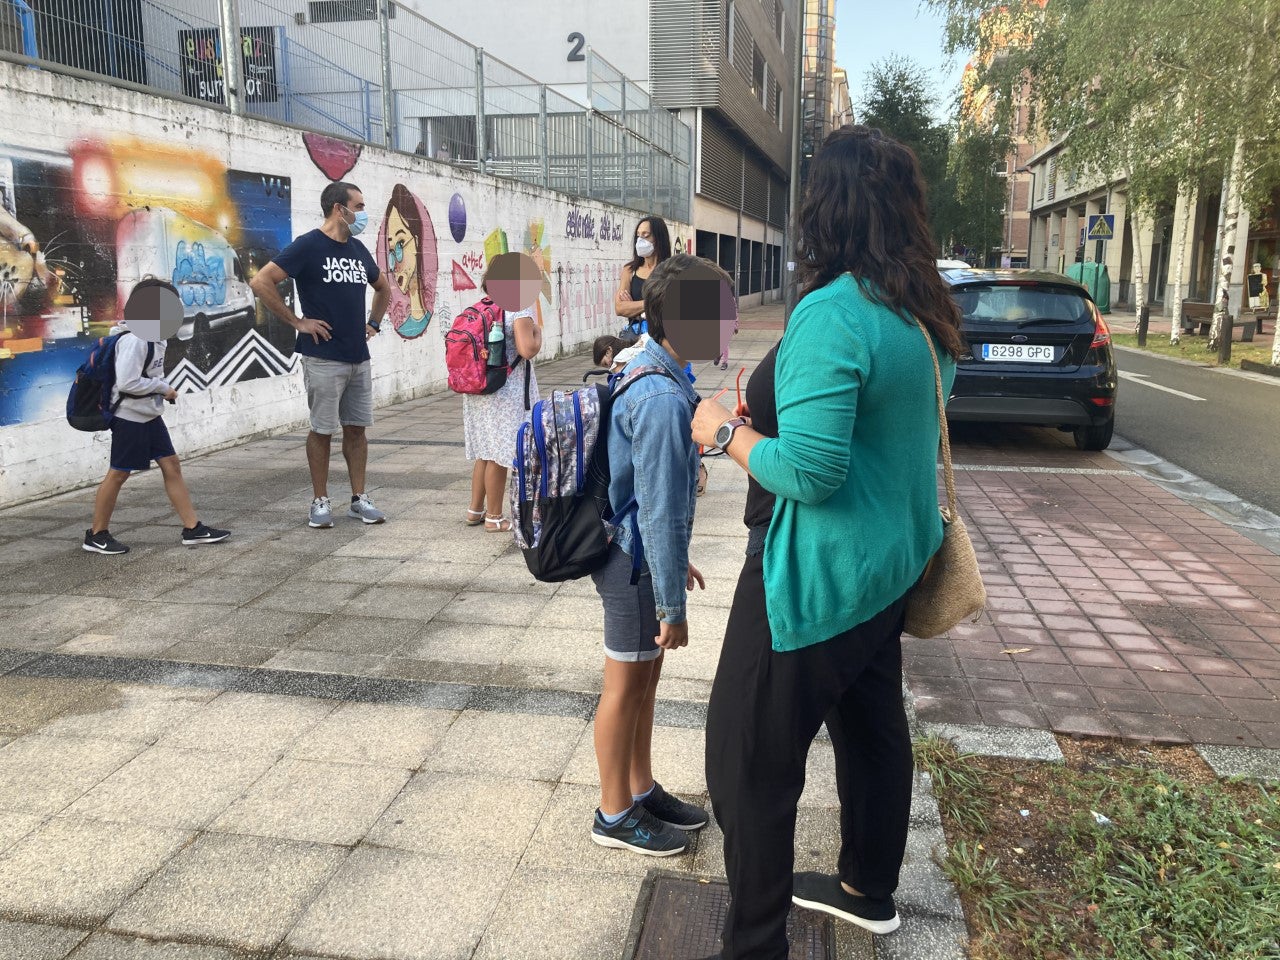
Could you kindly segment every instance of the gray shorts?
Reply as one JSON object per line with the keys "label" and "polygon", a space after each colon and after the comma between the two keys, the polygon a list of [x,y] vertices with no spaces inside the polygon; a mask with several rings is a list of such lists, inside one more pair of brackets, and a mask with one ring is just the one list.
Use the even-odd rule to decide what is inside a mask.
{"label": "gray shorts", "polygon": [[331,435],[338,432],[340,426],[353,426],[368,427],[373,425],[373,398],[370,360],[357,364],[303,355],[302,359],[304,379],[310,413],[311,430],[316,434]]}
{"label": "gray shorts", "polygon": [[604,607],[604,643],[606,656],[613,660],[625,662],[641,662],[655,659],[663,653],[656,643],[659,629],[652,579],[647,569],[643,570],[637,584],[631,585],[632,558],[615,543],[611,548],[606,566],[591,575]]}

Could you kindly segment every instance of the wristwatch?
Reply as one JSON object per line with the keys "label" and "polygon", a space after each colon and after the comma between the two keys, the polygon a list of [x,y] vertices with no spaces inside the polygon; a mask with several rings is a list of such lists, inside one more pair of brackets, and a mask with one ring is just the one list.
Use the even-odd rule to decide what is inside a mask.
{"label": "wristwatch", "polygon": [[731,440],[736,429],[746,423],[745,419],[741,417],[735,417],[721,424],[714,436],[713,441],[716,447],[723,451],[726,449]]}
{"label": "wristwatch", "polygon": [[375,333],[380,333],[380,323],[375,323],[372,321],[367,321],[366,325],[374,329]]}

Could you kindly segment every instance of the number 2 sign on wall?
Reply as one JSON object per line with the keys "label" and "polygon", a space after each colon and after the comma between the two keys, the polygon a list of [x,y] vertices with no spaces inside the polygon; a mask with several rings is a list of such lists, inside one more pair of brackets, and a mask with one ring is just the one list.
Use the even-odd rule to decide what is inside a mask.
{"label": "number 2 sign on wall", "polygon": [[582,51],[585,45],[585,38],[583,34],[579,32],[573,32],[568,35],[567,42],[573,46],[567,56],[567,62],[575,62],[584,61],[585,57]]}

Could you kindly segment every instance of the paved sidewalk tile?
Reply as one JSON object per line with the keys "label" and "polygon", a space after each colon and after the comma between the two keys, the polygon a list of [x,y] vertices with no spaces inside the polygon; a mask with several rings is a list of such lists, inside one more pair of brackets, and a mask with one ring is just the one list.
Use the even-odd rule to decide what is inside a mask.
{"label": "paved sidewalk tile", "polygon": [[523,779],[558,780],[587,721],[567,717],[537,716],[468,710],[458,716],[435,751],[426,758],[423,768],[436,771],[463,772],[483,771],[490,775]]}
{"label": "paved sidewalk tile", "polygon": [[74,923],[100,922],[168,860],[191,836],[190,831],[108,823],[65,817],[52,819],[10,849],[0,864],[0,911]]}
{"label": "paved sidewalk tile", "polygon": [[335,709],[336,704],[324,701],[262,694],[226,692],[202,707],[183,724],[159,741],[160,745],[169,747],[273,754],[285,752],[294,741]]}
{"label": "paved sidewalk tile", "polygon": [[242,960],[245,954],[232,951],[228,948],[167,941],[154,941],[143,938],[98,932],[90,936],[68,960]]}
{"label": "paved sidewalk tile", "polygon": [[68,808],[68,814],[112,822],[193,828],[203,828],[253,785],[272,765],[273,757],[261,755],[247,755],[156,746],[144,751],[88,792]]}
{"label": "paved sidewalk tile", "polygon": [[288,935],[287,945],[296,952],[360,957],[372,960],[467,960],[473,955],[511,874],[511,867],[499,868],[489,862],[482,870],[466,859],[449,859],[396,850],[361,847],[354,852]]}
{"label": "paved sidewalk tile", "polygon": [[508,886],[473,956],[477,960],[595,960],[620,956],[630,920],[627,908],[636,900],[635,882],[627,878],[585,873],[533,869],[519,871]]}
{"label": "paved sidewalk tile", "polygon": [[344,703],[304,733],[293,744],[288,755],[304,759],[416,769],[438,744],[456,717],[455,712],[389,704]]}
{"label": "paved sidewalk tile", "polygon": [[402,769],[295,759],[281,761],[251,787],[210,826],[212,831],[350,846],[360,840],[409,780],[409,772]]}
{"label": "paved sidewalk tile", "polygon": [[86,937],[86,931],[32,923],[0,920],[0,957],[11,958],[15,960],[62,960],[81,941]]}
{"label": "paved sidewalk tile", "polygon": [[47,737],[33,734],[16,739],[0,749],[0,809],[48,815],[58,812],[76,800],[135,756],[144,746],[138,743],[63,737]]}
{"label": "paved sidewalk tile", "polygon": [[114,914],[105,926],[113,932],[160,938],[185,939],[223,944],[249,950],[272,950],[346,858],[347,851],[338,847],[262,838],[208,834],[186,849]]}
{"label": "paved sidewalk tile", "polygon": [[460,859],[498,861],[510,868],[520,859],[544,813],[554,788],[551,784],[523,779],[508,779],[479,775],[428,772],[417,775],[368,832],[367,842],[379,846]]}

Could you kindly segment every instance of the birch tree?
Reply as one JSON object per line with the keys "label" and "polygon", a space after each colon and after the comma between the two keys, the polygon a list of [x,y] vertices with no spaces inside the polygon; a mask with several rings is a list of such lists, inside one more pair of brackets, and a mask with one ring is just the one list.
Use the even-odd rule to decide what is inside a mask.
{"label": "birch tree", "polygon": [[1163,195],[1165,201],[1228,172],[1221,254],[1215,270],[1215,332],[1221,329],[1223,293],[1229,289],[1237,253],[1233,248],[1241,210],[1259,211],[1280,176],[1280,126],[1272,121],[1273,105],[1280,101],[1280,57],[1251,55],[1250,50],[1273,51],[1280,43],[1280,0],[1012,0],[993,10],[989,0],[925,0],[947,15],[949,50],[974,50],[985,82],[998,90],[1029,76],[1042,134],[1067,139],[1062,161],[1105,182],[1121,171],[1128,173],[1130,197]]}

